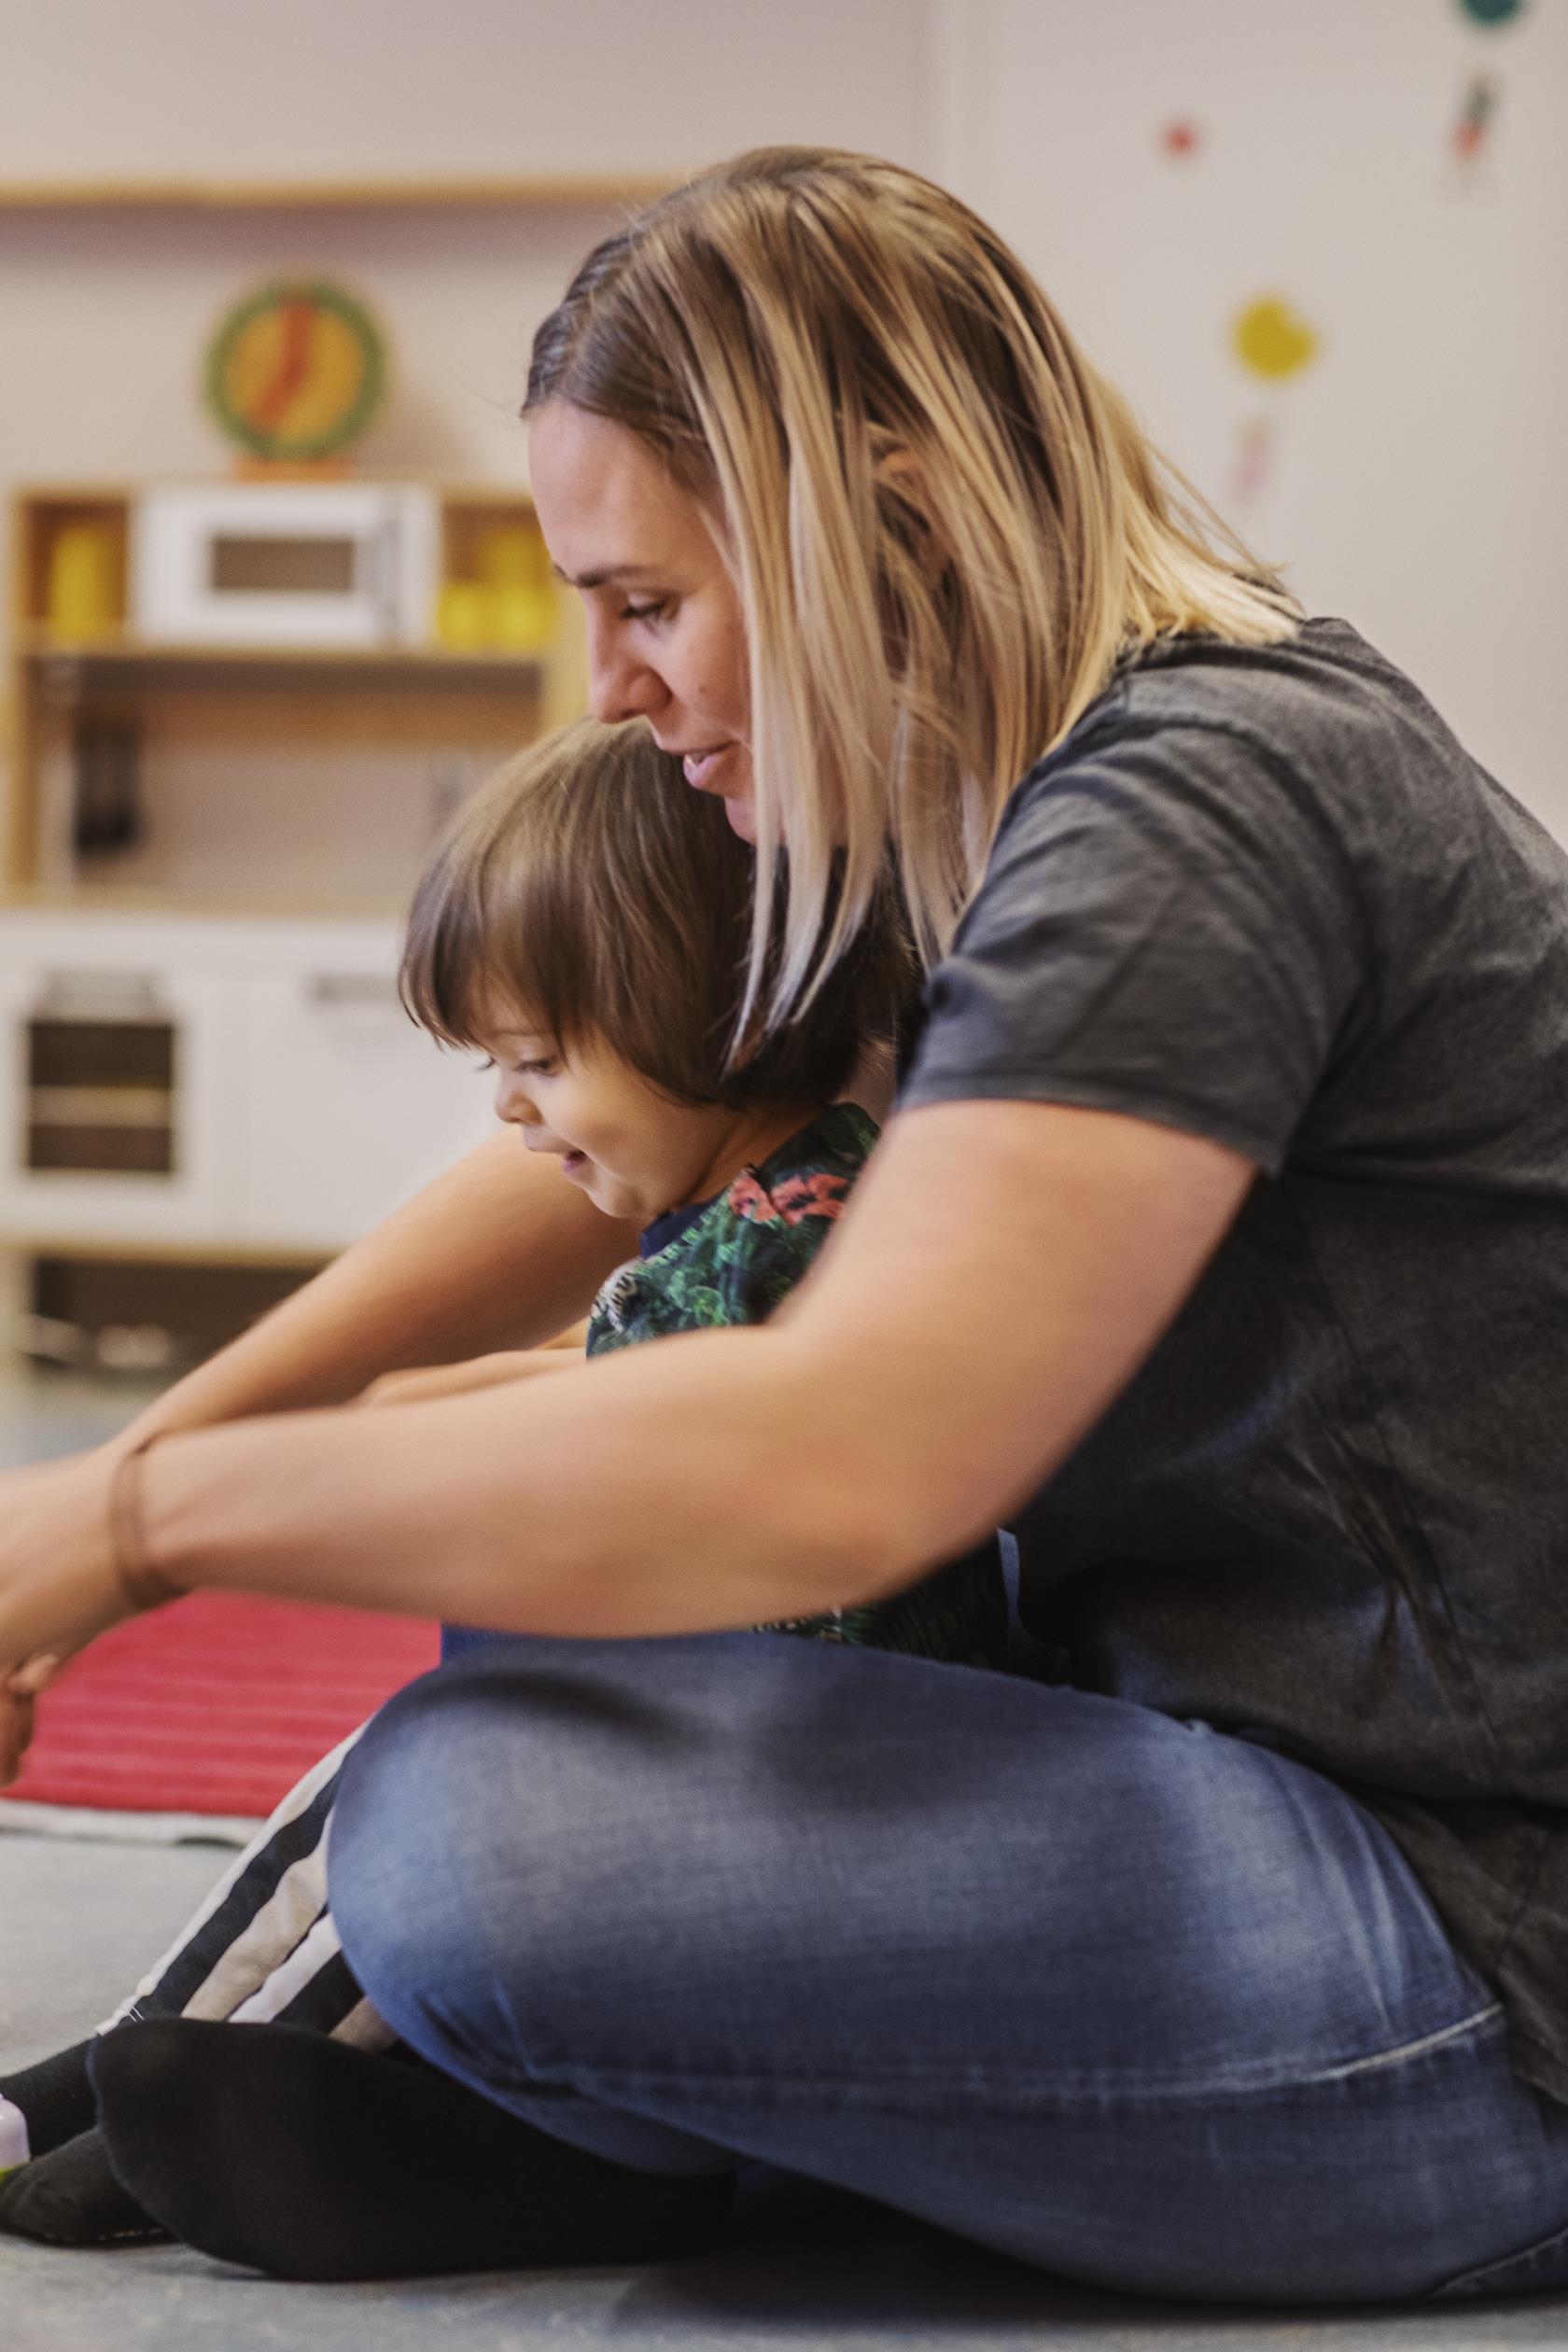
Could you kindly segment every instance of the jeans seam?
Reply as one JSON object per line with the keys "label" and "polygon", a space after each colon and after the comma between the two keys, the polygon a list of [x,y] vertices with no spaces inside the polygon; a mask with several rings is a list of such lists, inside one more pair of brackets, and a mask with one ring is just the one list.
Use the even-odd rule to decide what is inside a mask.
{"label": "jeans seam", "polygon": [[1429,2301],[1453,2297],[1474,2290],[1484,2292],[1489,2281],[1508,2279],[1519,2274],[1521,2284],[1524,2276],[1568,2243],[1568,2224],[1564,2224],[1518,2251],[1472,2267],[1446,2280],[1433,2291]]}
{"label": "jeans seam", "polygon": [[1357,2060],[1301,2079],[1303,2083],[1326,2082],[1340,2080],[1386,2067],[1419,2056],[1467,2033],[1477,2030],[1504,2015],[1503,2004],[1495,2001],[1470,2017],[1388,2051]]}
{"label": "jeans seam", "polygon": [[903,2092],[948,2101],[964,2096],[1032,2105],[1091,2104],[1098,2106],[1194,2105],[1327,2086],[1415,2060],[1503,2017],[1503,2004],[1494,2003],[1462,2021],[1381,2053],[1308,2073],[1275,2071],[1266,2076],[1220,2078],[1202,2083],[1149,2082],[1109,2085],[1101,2079],[1028,2076],[1010,2068],[995,2072],[914,2066],[873,2072],[859,2067],[851,2079],[842,2074],[800,2074],[779,2069],[763,2074],[682,2069],[562,2068],[559,2084],[587,2097],[608,2098],[644,2092],[722,2090],[734,2096],[792,2093],[808,2096],[836,2092],[845,2105],[873,2106],[880,2103],[866,2093]]}

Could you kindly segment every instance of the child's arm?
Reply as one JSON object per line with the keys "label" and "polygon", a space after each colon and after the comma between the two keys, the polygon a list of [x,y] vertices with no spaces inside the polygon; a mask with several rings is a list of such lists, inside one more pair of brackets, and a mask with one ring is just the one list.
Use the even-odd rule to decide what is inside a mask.
{"label": "child's arm", "polygon": [[113,1442],[116,1453],[156,1430],[189,1428],[347,1401],[388,1371],[441,1365],[501,1349],[538,1347],[585,1313],[605,1276],[636,1251],[636,1227],[608,1219],[561,1176],[556,1161],[525,1153],[515,1134],[506,1130],[472,1151],[235,1341],[158,1399]]}
{"label": "child's arm", "polygon": [[386,1374],[372,1383],[357,1402],[377,1407],[420,1403],[449,1395],[524,1380],[544,1374],[577,1368],[586,1362],[580,1344],[574,1351],[555,1342],[531,1350],[499,1351],[473,1358],[460,1364]]}

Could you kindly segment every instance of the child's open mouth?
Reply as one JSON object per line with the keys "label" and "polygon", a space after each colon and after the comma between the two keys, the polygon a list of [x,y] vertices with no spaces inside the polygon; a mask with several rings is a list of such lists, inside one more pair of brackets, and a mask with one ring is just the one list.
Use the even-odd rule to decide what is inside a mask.
{"label": "child's open mouth", "polygon": [[578,1175],[587,1165],[587,1155],[580,1150],[573,1150],[564,1155],[562,1161],[563,1172],[569,1176]]}

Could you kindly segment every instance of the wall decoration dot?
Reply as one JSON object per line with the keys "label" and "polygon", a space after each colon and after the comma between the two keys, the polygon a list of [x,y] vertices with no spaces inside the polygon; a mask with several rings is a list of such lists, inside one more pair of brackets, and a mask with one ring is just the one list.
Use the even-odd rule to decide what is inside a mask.
{"label": "wall decoration dot", "polygon": [[1231,469],[1230,496],[1232,504],[1241,507],[1254,506],[1271,486],[1277,461],[1277,432],[1274,419],[1263,413],[1244,417],[1236,429]]}
{"label": "wall decoration dot", "polygon": [[1458,0],[1463,11],[1473,22],[1488,28],[1499,27],[1516,19],[1522,11],[1525,0]]}
{"label": "wall decoration dot", "polygon": [[1482,161],[1492,135],[1499,91],[1495,77],[1479,73],[1470,79],[1462,96],[1459,111],[1450,130],[1450,148],[1455,161],[1468,173]]}
{"label": "wall decoration dot", "polygon": [[385,341],[373,316],[357,298],[330,282],[301,279],[273,281],[243,297],[222,317],[206,355],[206,403],[221,429],[251,457],[270,462],[309,463],[336,455],[362,435],[382,401],[386,381]]}
{"label": "wall decoration dot", "polygon": [[1267,295],[1252,301],[1237,317],[1233,330],[1233,349],[1248,371],[1267,380],[1282,380],[1297,373],[1315,358],[1319,345],[1318,334],[1281,296]]}
{"label": "wall decoration dot", "polygon": [[1167,159],[1179,162],[1190,160],[1199,151],[1204,142],[1202,126],[1190,117],[1179,117],[1169,121],[1161,128],[1158,144]]}

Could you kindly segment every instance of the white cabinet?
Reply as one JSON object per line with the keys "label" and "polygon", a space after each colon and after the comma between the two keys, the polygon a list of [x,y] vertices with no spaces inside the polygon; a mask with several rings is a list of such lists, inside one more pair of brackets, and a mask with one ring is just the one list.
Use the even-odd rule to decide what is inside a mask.
{"label": "white cabinet", "polygon": [[144,942],[82,937],[57,941],[47,955],[16,962],[0,954],[0,1239],[69,1237],[90,1245],[133,1238],[140,1245],[217,1242],[231,1223],[234,1002],[230,979],[138,952]]}
{"label": "white cabinet", "polygon": [[466,1057],[443,1053],[409,1022],[395,996],[398,931],[392,923],[0,913],[0,1249],[125,1249],[244,1256],[327,1254],[346,1244],[492,1130],[491,1085]]}
{"label": "white cabinet", "polygon": [[245,991],[243,1145],[237,1230],[254,1243],[330,1249],[362,1232],[493,1129],[492,1081],[479,1072],[474,1057],[443,1052],[410,1022],[396,995],[390,958],[346,953],[344,942],[322,939],[314,954],[298,942],[299,960],[253,975]]}

